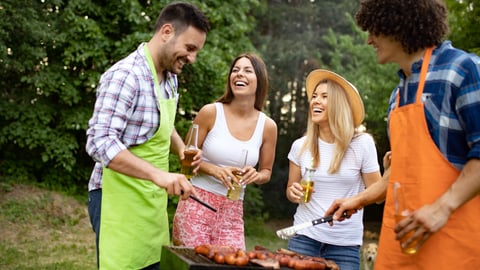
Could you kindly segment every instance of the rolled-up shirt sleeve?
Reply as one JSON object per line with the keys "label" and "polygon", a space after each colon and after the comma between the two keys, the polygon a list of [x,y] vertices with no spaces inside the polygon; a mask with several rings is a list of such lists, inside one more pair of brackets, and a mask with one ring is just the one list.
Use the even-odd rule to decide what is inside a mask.
{"label": "rolled-up shirt sleeve", "polygon": [[[137,49],[128,56],[115,64],[101,76],[97,90],[93,116],[88,122],[86,151],[96,163],[92,172],[89,182],[89,190],[101,188],[102,182],[102,167],[107,167],[118,153],[133,146],[140,145],[149,140],[158,129],[160,122],[159,94],[164,93],[167,86],[173,87],[171,93],[177,93],[178,82],[176,75],[168,72],[165,75],[166,80],[162,80],[160,87],[156,87],[153,77],[144,53],[144,47],[146,43],[142,43]],[[168,86],[164,81],[170,82]]]}
{"label": "rolled-up shirt sleeve", "polygon": [[95,161],[100,163],[104,166],[108,166],[112,159],[121,151],[127,148],[122,139],[124,137],[128,120],[131,117],[132,105],[135,98],[135,88],[128,73],[117,70],[114,72],[110,72],[103,75],[100,81],[100,84],[97,90],[97,99],[95,103],[94,112],[93,116],[89,121],[87,133],[87,143],[86,148],[87,152]]}

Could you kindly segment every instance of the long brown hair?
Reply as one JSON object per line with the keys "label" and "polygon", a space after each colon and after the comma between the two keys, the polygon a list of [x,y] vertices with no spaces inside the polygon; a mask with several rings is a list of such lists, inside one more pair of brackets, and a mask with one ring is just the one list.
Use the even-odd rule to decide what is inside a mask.
{"label": "long brown hair", "polygon": [[266,98],[269,86],[269,82],[268,75],[265,63],[259,56],[254,53],[242,53],[235,58],[231,64],[226,83],[225,92],[222,96],[217,99],[217,102],[225,103],[230,104],[234,97],[233,92],[231,88],[230,81],[230,76],[235,65],[238,60],[242,58],[246,58],[250,60],[254,69],[257,79],[257,85],[255,102],[254,106],[258,111],[262,111],[263,106]]}

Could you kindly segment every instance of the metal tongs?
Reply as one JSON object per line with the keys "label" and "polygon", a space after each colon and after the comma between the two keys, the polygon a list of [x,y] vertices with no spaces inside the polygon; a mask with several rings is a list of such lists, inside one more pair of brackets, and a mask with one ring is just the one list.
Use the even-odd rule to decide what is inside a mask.
{"label": "metal tongs", "polygon": [[200,204],[214,212],[217,212],[217,209],[216,209],[203,201],[192,195],[191,195],[188,197],[194,200]]}
{"label": "metal tongs", "polygon": [[[277,236],[280,238],[287,240],[294,236],[297,232],[306,228],[314,226],[319,224],[328,222],[333,221],[333,215],[331,215],[320,218],[307,222],[292,226],[281,229],[276,231]],[[347,214],[345,211],[343,214],[344,218],[345,216],[346,218]]]}
{"label": "metal tongs", "polygon": [[[217,209],[211,206],[205,202],[201,200],[193,195],[189,195],[189,199],[190,198],[197,202],[203,206],[209,209],[214,212],[217,212]],[[184,193],[183,189],[181,192],[181,195],[185,194]]]}

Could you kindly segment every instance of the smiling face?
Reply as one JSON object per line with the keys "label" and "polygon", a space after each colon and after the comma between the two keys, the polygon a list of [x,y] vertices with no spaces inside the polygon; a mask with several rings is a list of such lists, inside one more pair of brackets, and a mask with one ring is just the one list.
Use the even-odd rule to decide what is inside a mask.
{"label": "smiling face", "polygon": [[311,119],[313,123],[318,124],[328,124],[328,112],[327,114],[328,99],[327,82],[320,82],[316,87],[312,94],[312,97],[310,103],[310,107]]}
{"label": "smiling face", "polygon": [[367,44],[371,45],[375,49],[378,63],[380,64],[393,63],[400,63],[404,57],[406,55],[402,46],[400,42],[395,40],[391,37],[383,35],[376,35],[369,33],[367,40]]}
{"label": "smiling face", "polygon": [[165,25],[166,29],[161,28],[165,34],[161,37],[165,38],[166,42],[163,50],[159,50],[159,59],[161,70],[166,70],[176,74],[180,74],[184,65],[194,63],[197,55],[199,51],[203,46],[206,40],[206,33],[199,30],[191,26],[184,31],[176,35],[171,25]]}
{"label": "smiling face", "polygon": [[251,95],[255,96],[256,91],[257,87],[257,78],[254,67],[249,59],[245,57],[242,57],[237,60],[231,71],[229,79],[231,88],[235,96],[242,95]]}

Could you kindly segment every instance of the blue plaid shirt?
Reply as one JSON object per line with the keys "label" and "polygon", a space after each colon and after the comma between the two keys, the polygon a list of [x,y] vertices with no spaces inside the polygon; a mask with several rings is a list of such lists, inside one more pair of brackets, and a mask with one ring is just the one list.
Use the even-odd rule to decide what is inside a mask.
{"label": "blue plaid shirt", "polygon": [[[467,161],[472,158],[480,158],[480,57],[473,54],[469,54],[452,46],[450,41],[445,41],[433,51],[430,63],[422,97],[425,107],[425,117],[431,137],[438,148],[453,166],[461,170]],[[400,99],[399,106],[401,106],[415,102],[422,61],[412,64],[412,75],[407,79],[402,71],[398,71],[400,82],[390,96],[388,115],[390,120],[390,112],[395,106],[398,90]]]}
{"label": "blue plaid shirt", "polygon": [[178,98],[178,84],[177,75],[167,72],[159,86],[155,87],[155,82],[144,52],[145,42],[128,56],[115,64],[102,75],[97,90],[97,97],[92,118],[88,122],[86,151],[96,162],[89,183],[88,191],[101,188],[102,172],[102,167],[107,166],[114,157],[121,151],[135,145],[139,145],[145,142],[153,136],[159,127],[160,113],[158,102],[158,98]]}

